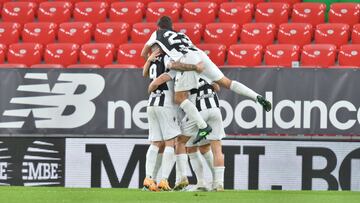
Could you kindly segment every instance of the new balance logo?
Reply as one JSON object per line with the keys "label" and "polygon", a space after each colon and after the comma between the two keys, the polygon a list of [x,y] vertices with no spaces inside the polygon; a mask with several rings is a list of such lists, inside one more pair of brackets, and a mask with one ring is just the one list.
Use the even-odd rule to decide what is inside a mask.
{"label": "new balance logo", "polygon": [[[92,100],[99,96],[105,88],[105,81],[103,77],[97,74],[87,73],[60,73],[56,82],[48,79],[47,73],[27,73],[24,78],[32,81],[31,84],[18,86],[17,91],[24,95],[31,93],[31,96],[21,97],[16,97],[11,99],[9,103],[19,106],[20,104],[22,108],[18,109],[5,110],[2,115],[5,117],[17,118],[16,121],[4,122],[0,122],[0,128],[22,128],[27,118],[32,116],[34,119],[35,128],[57,128],[59,129],[80,127],[90,121],[93,117],[96,111],[96,107]],[[33,81],[37,82],[35,85]]]}

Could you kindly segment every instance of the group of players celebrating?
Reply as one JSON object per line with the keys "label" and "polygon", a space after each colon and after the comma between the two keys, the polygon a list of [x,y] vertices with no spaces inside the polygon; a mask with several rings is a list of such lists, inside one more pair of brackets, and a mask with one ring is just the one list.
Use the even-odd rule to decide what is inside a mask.
{"label": "group of players celebrating", "polygon": [[[217,92],[222,87],[229,89],[235,93],[248,97],[263,106],[265,111],[271,111],[271,103],[263,97],[239,82],[228,79],[203,51],[194,46],[189,38],[183,33],[174,31],[170,17],[163,16],[157,22],[158,28],[146,43],[141,54],[146,60],[143,70],[143,75],[151,79],[148,91],[150,95],[147,110],[149,126],[149,139],[151,143],[146,155],[146,176],[143,183],[145,189],[152,191],[168,191],[172,190],[167,180],[176,160],[176,183],[173,190],[184,190],[189,184],[186,172],[188,157],[197,179],[196,190],[205,190],[224,191],[224,158],[222,152],[221,140],[225,135]],[[212,173],[212,183],[210,187],[205,183],[201,156],[203,156]],[[161,165],[160,183],[156,184],[157,175]]]}

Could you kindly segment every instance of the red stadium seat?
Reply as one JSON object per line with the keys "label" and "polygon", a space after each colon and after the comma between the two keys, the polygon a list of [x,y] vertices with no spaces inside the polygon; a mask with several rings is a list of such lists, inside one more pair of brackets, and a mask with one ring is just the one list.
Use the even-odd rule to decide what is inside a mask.
{"label": "red stadium seat", "polygon": [[0,43],[3,44],[7,45],[15,43],[19,42],[20,34],[21,25],[17,23],[7,22],[0,22]]}
{"label": "red stadium seat", "polygon": [[138,43],[136,44],[124,44],[119,46],[117,57],[117,63],[122,64],[131,64],[135,65],[142,68],[145,62],[144,58],[140,57],[142,56],[140,55],[143,48],[144,44],[140,44]]}
{"label": "red stadium seat", "polygon": [[65,67],[72,64],[76,64],[78,60],[79,50],[79,45],[70,43],[55,43],[53,44],[48,44],[44,53],[44,59],[45,63],[50,64],[60,64],[64,66]]}
{"label": "red stadium seat", "polygon": [[149,39],[151,35],[157,28],[157,27],[156,23],[137,23],[133,25],[131,33],[131,39],[133,43],[144,43]]}
{"label": "red stadium seat", "polygon": [[190,38],[194,45],[200,43],[201,39],[201,38],[203,35],[203,28],[202,24],[198,23],[174,23],[173,26],[174,30],[185,34]]}
{"label": "red stadium seat", "polygon": [[17,44],[11,44],[9,47],[7,57],[9,63],[20,63],[25,64],[29,67],[34,64],[38,64],[41,62],[43,51],[43,47],[41,44],[33,43],[19,43]]}
{"label": "red stadium seat", "polygon": [[26,68],[28,67],[24,64],[12,63],[7,63],[5,64],[0,64],[0,68]]}
{"label": "red stadium seat", "polygon": [[272,44],[274,40],[276,35],[275,32],[275,25],[270,23],[251,23],[243,25],[240,38],[241,42],[241,43],[254,44],[260,44],[264,47],[265,47],[270,44]]}
{"label": "red stadium seat", "polygon": [[139,68],[138,66],[131,64],[108,64],[110,65],[105,65],[104,68],[116,68],[114,69],[119,68]]}
{"label": "red stadium seat", "polygon": [[315,43],[320,44],[335,44],[338,48],[342,45],[347,43],[349,39],[350,36],[349,31],[349,25],[340,23],[327,23],[325,24],[320,24],[316,26],[315,35]]}
{"label": "red stadium seat", "polygon": [[[213,2],[217,4],[218,5],[219,5],[225,2],[228,2],[228,0],[211,0],[211,2]],[[196,0],[199,2],[209,2],[209,0]]]}
{"label": "red stadium seat", "polygon": [[314,27],[318,24],[324,23],[325,19],[326,5],[322,3],[297,3],[293,5],[292,16],[292,22],[307,23],[311,23]]}
{"label": "red stadium seat", "polygon": [[340,50],[338,56],[338,61],[340,66],[353,66],[360,67],[360,45],[358,44],[348,44],[346,45],[342,45],[340,48]]}
{"label": "red stadium seat", "polygon": [[204,39],[205,43],[218,43],[226,45],[228,47],[232,44],[236,44],[238,40],[239,32],[239,25],[232,23],[209,23],[211,24],[207,24],[205,30],[204,35]]}
{"label": "red stadium seat", "polygon": [[[142,3],[146,5],[147,5],[155,0],[141,0]],[[139,2],[139,0],[124,0],[124,2],[128,4],[128,3],[135,2]]]}
{"label": "red stadium seat", "polygon": [[89,22],[95,25],[97,23],[103,22],[106,21],[108,5],[107,3],[98,1],[100,2],[80,2],[75,4],[75,7],[73,12],[74,20],[76,21],[80,21]]}
{"label": "red stadium seat", "polygon": [[30,67],[31,68],[64,68],[64,66],[60,64],[35,64]]}
{"label": "red stadium seat", "polygon": [[245,2],[225,2],[227,3],[223,3],[220,5],[219,14],[219,21],[221,22],[236,23],[240,25],[247,24],[245,23],[250,23],[254,14],[254,8],[253,4]]}
{"label": "red stadium seat", "polygon": [[233,0],[233,2],[246,2],[251,3],[255,5],[259,3],[265,2],[267,0]]}
{"label": "red stadium seat", "polygon": [[216,4],[211,2],[190,2],[185,4],[184,3],[184,8],[182,12],[182,17],[184,22],[195,22],[203,24],[203,25],[214,22],[217,14],[217,9],[218,9]]}
{"label": "red stadium seat", "polygon": [[85,64],[96,64],[100,66],[104,66],[112,63],[114,58],[114,45],[109,43],[91,43],[89,44],[84,44],[81,46],[80,57],[80,63]]}
{"label": "red stadium seat", "polygon": [[38,14],[38,20],[41,22],[51,22],[59,24],[61,23],[70,21],[71,17],[72,9],[72,4],[69,2],[44,2],[39,5]]}
{"label": "red stadium seat", "polygon": [[31,42],[43,44],[53,43],[55,41],[57,32],[57,25],[53,23],[47,22],[39,22],[37,23],[26,23],[22,32],[22,36],[23,42]]}
{"label": "red stadium seat", "polygon": [[94,68],[101,68],[99,65],[95,64],[73,64],[66,67],[69,68],[75,68],[80,69],[87,68],[85,69],[91,68],[89,69]]}
{"label": "red stadium seat", "polygon": [[300,0],[269,0],[269,2],[278,2],[290,4],[288,5],[291,7],[294,5],[292,4],[299,3],[302,1]]}
{"label": "red stadium seat", "polygon": [[199,49],[203,50],[209,57],[217,66],[221,66],[224,65],[225,61],[226,51],[226,46],[222,44],[208,44],[205,43],[196,45]]}
{"label": "red stadium seat", "polygon": [[5,61],[5,57],[7,52],[7,48],[5,44],[0,44],[0,64],[4,63]]}
{"label": "red stadium seat", "polygon": [[360,24],[357,24],[353,26],[352,34],[351,39],[353,44],[360,44]]}
{"label": "red stadium seat", "polygon": [[276,2],[272,3],[266,2],[268,3],[261,3],[257,4],[255,14],[255,18],[256,22],[259,22],[272,23],[278,26],[279,24],[288,22],[289,12],[289,4],[285,3]]}
{"label": "red stadium seat", "polygon": [[307,23],[286,23],[280,25],[277,37],[279,45],[280,44],[295,44],[300,46],[301,47],[306,44],[310,44],[312,40],[313,32],[312,25]]}
{"label": "red stadium seat", "polygon": [[266,65],[276,66],[283,67],[292,67],[292,62],[297,61],[299,61],[299,47],[298,45],[284,44],[271,44],[273,45],[268,45],[265,52],[264,59]]}
{"label": "red stadium seat", "polygon": [[356,3],[334,3],[330,5],[330,10],[328,14],[330,23],[345,23],[350,25],[351,27],[355,24],[359,23],[360,13],[360,4]]}
{"label": "red stadium seat", "polygon": [[129,24],[120,22],[104,22],[96,25],[96,27],[94,35],[95,41],[98,43],[113,43],[116,47],[120,44],[126,43],[128,40],[129,34],[130,32],[130,28]]}
{"label": "red stadium seat", "polygon": [[186,4],[184,3],[192,2],[192,0],[157,0],[160,2],[177,2],[181,4],[182,5]]}
{"label": "red stadium seat", "polygon": [[109,13],[109,17],[110,21],[122,22],[126,22],[127,23],[131,26],[135,23],[142,22],[142,19],[144,15],[144,4],[140,2],[117,2],[112,4]]}
{"label": "red stadium seat", "polygon": [[301,55],[301,66],[312,67],[327,67],[331,66],[335,64],[336,54],[336,46],[332,44],[311,44],[303,46],[302,54]]}
{"label": "red stadium seat", "polygon": [[179,20],[180,15],[181,11],[181,5],[180,3],[168,2],[151,2],[153,3],[149,3],[147,8],[146,15],[146,21],[149,22],[155,22],[162,16],[169,16],[172,20],[174,22],[178,22]]}
{"label": "red stadium seat", "polygon": [[263,48],[261,45],[257,44],[238,44],[230,46],[228,53],[228,65],[247,66],[248,66],[252,67],[261,65],[262,62]]}
{"label": "red stadium seat", "polygon": [[30,22],[33,22],[35,18],[36,8],[36,4],[32,2],[7,2],[3,4],[2,15],[2,21],[5,22],[16,22],[22,24]]}
{"label": "red stadium seat", "polygon": [[66,22],[68,23],[64,23],[60,24],[59,28],[58,37],[59,42],[64,43],[74,43],[79,44],[90,43],[92,34],[92,24],[87,22]]}

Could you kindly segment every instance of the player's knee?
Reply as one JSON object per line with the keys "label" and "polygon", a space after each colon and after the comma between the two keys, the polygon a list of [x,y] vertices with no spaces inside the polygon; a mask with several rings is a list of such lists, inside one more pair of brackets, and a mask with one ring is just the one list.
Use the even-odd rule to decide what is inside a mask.
{"label": "player's knee", "polygon": [[224,77],[219,80],[220,81],[216,81],[217,84],[225,88],[230,89],[231,83],[233,81],[228,78],[224,76]]}
{"label": "player's knee", "polygon": [[199,149],[201,153],[202,154],[203,154],[207,153],[210,149],[210,144],[208,144],[206,145],[200,146]]}
{"label": "player's knee", "polygon": [[196,147],[188,147],[187,146],[186,151],[188,154],[197,152],[198,148]]}
{"label": "player's knee", "polygon": [[187,99],[187,93],[185,92],[179,92],[175,94],[175,96],[174,100],[176,104],[180,105],[183,101]]}

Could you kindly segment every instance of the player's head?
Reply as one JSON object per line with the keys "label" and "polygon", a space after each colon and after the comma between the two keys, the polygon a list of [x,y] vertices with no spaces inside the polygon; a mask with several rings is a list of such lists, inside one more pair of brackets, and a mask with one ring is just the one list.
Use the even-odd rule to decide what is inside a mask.
{"label": "player's head", "polygon": [[166,16],[162,16],[162,18],[161,16],[157,22],[157,26],[161,29],[172,30],[172,21],[170,17]]}

